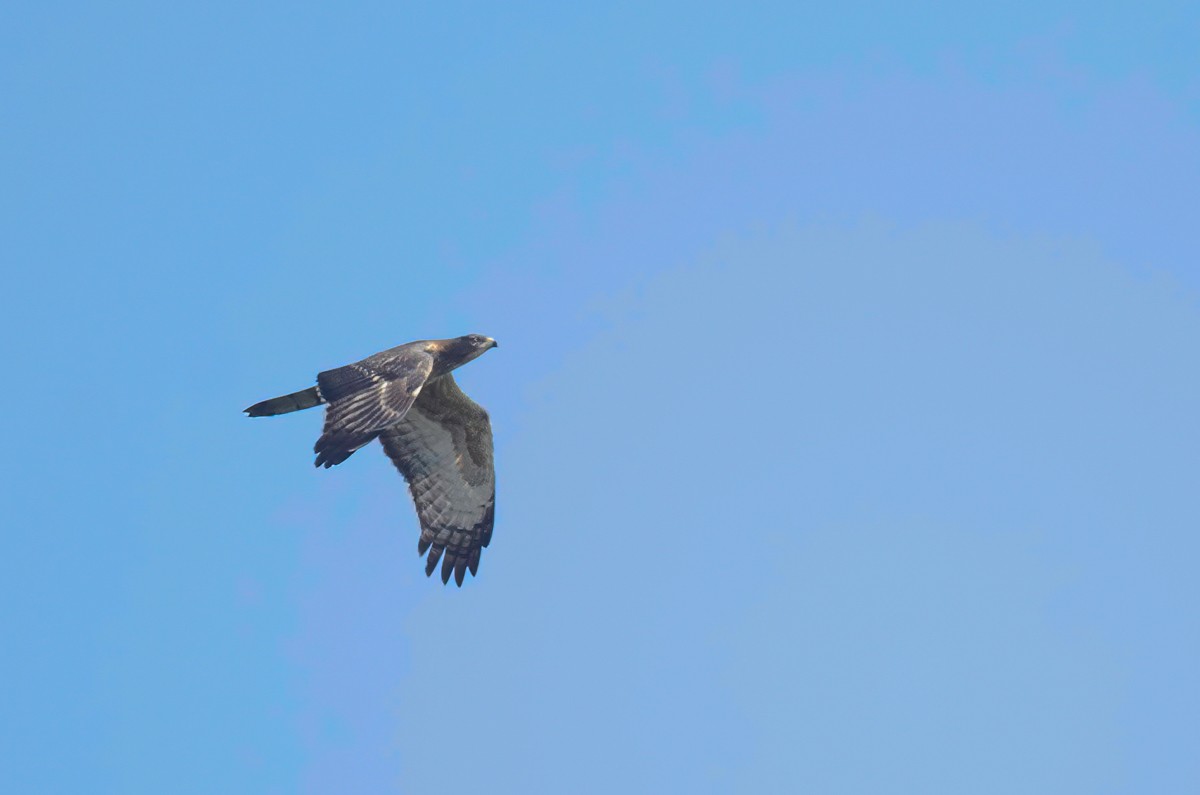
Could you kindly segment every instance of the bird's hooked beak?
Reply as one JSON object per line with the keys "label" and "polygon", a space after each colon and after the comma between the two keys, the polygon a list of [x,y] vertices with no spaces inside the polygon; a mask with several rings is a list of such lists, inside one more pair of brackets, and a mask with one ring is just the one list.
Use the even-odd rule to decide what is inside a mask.
{"label": "bird's hooked beak", "polygon": [[490,348],[498,348],[498,343],[495,339],[488,337],[487,340],[490,344]]}

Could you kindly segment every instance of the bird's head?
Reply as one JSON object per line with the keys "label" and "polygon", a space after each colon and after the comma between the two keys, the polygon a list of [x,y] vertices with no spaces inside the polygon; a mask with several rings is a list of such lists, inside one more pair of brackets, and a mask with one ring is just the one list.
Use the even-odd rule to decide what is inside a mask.
{"label": "bird's head", "polygon": [[447,366],[447,370],[456,368],[478,357],[492,348],[498,347],[498,343],[492,338],[477,334],[468,335],[449,339],[429,341],[426,351],[433,354]]}

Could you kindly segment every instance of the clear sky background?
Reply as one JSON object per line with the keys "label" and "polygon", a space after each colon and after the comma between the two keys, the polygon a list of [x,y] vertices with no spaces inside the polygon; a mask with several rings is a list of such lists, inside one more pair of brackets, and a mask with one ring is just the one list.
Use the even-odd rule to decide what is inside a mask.
{"label": "clear sky background", "polygon": [[[0,11],[0,238],[5,437],[0,572],[0,789],[34,793],[702,792],[1167,794],[1200,792],[1200,488],[1200,11],[1195,3],[703,3],[15,3]],[[495,537],[476,578],[457,590],[422,576],[414,514],[401,481],[375,447],[326,472],[310,465],[319,412],[253,422],[239,413],[249,403],[311,384],[314,374],[403,341],[473,332],[495,336],[503,346],[463,370],[460,383],[493,414],[499,484]]]}

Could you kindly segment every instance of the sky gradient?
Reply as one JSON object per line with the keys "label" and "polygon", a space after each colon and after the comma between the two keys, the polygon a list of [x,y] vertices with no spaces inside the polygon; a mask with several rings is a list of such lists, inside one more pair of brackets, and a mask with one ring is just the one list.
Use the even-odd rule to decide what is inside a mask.
{"label": "sky gradient", "polygon": [[[789,4],[507,5],[502,13],[467,4],[96,6],[13,5],[0,12],[0,189],[9,438],[3,488],[0,786],[15,793],[427,792],[446,787],[494,792],[1187,793],[1200,789],[1200,621],[1197,616],[1200,287],[1200,11],[1166,2],[1093,10],[1088,4],[850,4],[809,14]],[[402,482],[374,446],[329,472],[310,465],[319,413],[249,421],[244,405],[311,384],[314,374],[404,341],[475,332],[502,342],[458,379],[493,415],[498,475],[496,532],[476,578],[457,590],[426,579],[416,554],[416,520]]]}

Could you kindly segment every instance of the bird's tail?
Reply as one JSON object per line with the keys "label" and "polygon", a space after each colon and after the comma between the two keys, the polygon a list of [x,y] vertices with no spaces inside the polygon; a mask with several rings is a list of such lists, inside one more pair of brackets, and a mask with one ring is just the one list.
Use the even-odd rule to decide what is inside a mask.
{"label": "bird's tail", "polygon": [[244,410],[245,413],[252,417],[277,415],[315,407],[325,402],[321,396],[318,387],[314,386],[301,391],[259,402]]}

